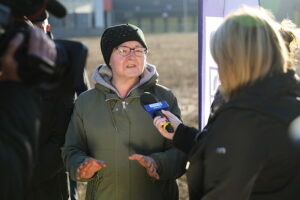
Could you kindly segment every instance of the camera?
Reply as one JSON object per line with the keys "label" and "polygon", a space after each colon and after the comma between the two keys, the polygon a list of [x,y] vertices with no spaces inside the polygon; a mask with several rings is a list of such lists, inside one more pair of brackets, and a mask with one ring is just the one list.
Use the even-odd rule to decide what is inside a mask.
{"label": "camera", "polygon": [[0,57],[5,52],[10,40],[18,33],[21,32],[25,36],[23,41],[16,53],[15,57],[18,63],[18,74],[26,85],[45,91],[54,89],[62,85],[67,89],[72,89],[82,82],[83,82],[83,72],[86,61],[88,49],[83,43],[74,41],[62,40],[54,40],[57,52],[57,57],[55,63],[48,62],[36,56],[27,54],[29,35],[29,28],[30,24],[29,20],[33,19],[39,15],[40,13],[45,11],[45,9],[57,17],[64,17],[66,13],[65,7],[55,0],[0,0]]}

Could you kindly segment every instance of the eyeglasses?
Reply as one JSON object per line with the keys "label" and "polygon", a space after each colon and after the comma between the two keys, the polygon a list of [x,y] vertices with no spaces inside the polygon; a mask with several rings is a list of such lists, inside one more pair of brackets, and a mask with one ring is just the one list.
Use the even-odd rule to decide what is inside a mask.
{"label": "eyeglasses", "polygon": [[114,48],[118,51],[119,55],[124,56],[124,57],[130,55],[131,51],[133,51],[135,56],[139,57],[143,57],[146,53],[147,55],[147,49],[142,47],[131,48],[126,46],[121,46]]}

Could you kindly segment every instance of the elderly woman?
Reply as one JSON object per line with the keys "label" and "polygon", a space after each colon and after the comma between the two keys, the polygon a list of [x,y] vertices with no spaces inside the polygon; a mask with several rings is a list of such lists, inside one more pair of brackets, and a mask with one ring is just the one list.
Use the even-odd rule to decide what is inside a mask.
{"label": "elderly woman", "polygon": [[175,97],[169,89],[158,84],[158,74],[155,66],[148,64],[146,59],[147,45],[142,31],[136,26],[129,24],[123,24],[108,28],[104,32],[101,39],[101,49],[106,64],[100,65],[92,77],[96,83],[95,88],[84,93],[78,97],[68,129],[63,155],[67,169],[74,180],[83,181],[88,181],[86,200],[161,200],[165,199],[172,200],[178,200],[178,189],[175,179],[183,174],[185,170],[186,157],[184,153],[173,147],[171,142],[160,136],[152,123],[152,118],[145,112],[140,103],[140,95],[146,91],[151,93],[160,100],[166,100],[170,107],[171,112],[180,117],[180,111]]}
{"label": "elderly woman", "polygon": [[210,200],[214,199],[231,200],[264,200],[268,199],[277,200],[289,199],[294,200],[300,198],[300,171],[299,156],[288,136],[288,126],[300,114],[299,87],[299,82],[292,65],[288,65],[288,53],[283,40],[278,30],[278,25],[264,9],[244,8],[238,10],[227,16],[222,24],[213,35],[211,42],[211,50],[213,57],[218,65],[222,94],[226,102],[211,116],[207,125],[199,135],[197,130],[183,125],[179,119],[169,112],[164,112],[174,126],[175,133],[168,133],[161,128],[166,119],[160,117],[154,118],[154,123],[162,135],[173,140],[175,146],[189,154],[190,165],[188,182],[191,200],[197,199]]}

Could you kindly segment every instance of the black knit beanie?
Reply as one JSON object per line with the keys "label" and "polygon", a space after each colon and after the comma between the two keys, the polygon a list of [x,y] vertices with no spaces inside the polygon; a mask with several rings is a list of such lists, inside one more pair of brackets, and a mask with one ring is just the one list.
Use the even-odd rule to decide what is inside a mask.
{"label": "black knit beanie", "polygon": [[37,16],[30,20],[30,21],[34,23],[39,22],[43,22],[44,20],[49,18],[49,15],[47,11],[43,11],[40,15]]}
{"label": "black knit beanie", "polygon": [[109,66],[109,63],[112,52],[114,48],[125,42],[130,41],[136,41],[140,42],[143,47],[147,49],[147,45],[142,30],[136,26],[131,24],[121,24],[119,25],[113,26],[108,28],[103,32],[100,45],[101,45],[101,49],[104,60],[107,66]]}

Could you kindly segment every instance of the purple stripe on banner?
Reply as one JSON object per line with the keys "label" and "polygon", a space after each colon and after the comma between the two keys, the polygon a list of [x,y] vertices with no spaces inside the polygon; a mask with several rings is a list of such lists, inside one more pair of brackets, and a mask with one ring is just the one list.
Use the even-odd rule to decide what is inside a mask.
{"label": "purple stripe on banner", "polygon": [[199,34],[199,60],[201,59],[201,61],[199,61],[199,70],[198,69],[199,79],[198,77],[199,82],[198,86],[199,90],[199,116],[199,129],[203,128],[204,125],[207,117],[206,118],[207,112],[204,108],[209,106],[210,102],[207,102],[207,98],[205,92],[207,85],[209,80],[207,80],[206,75],[207,71],[206,66],[207,65],[206,58],[206,54],[211,52],[206,52],[206,42],[207,44],[206,37],[206,17],[223,17],[224,9],[224,4],[225,0],[199,0],[199,6],[201,3],[202,7],[198,7],[202,9],[201,11],[203,12],[199,13],[199,17],[201,17],[200,21],[199,19],[199,32],[202,35]]}
{"label": "purple stripe on banner", "polygon": [[201,126],[202,118],[202,104],[201,106],[202,92],[201,90],[202,86],[202,70],[201,72],[203,59],[202,57],[202,53],[203,49],[202,50],[203,42],[203,4],[203,0],[199,0],[198,3],[198,118],[199,130],[203,129],[202,128]]}
{"label": "purple stripe on banner", "polygon": [[243,6],[243,5],[254,6],[259,6],[259,0],[198,0],[199,7],[198,34],[198,56],[199,60],[198,65],[198,79],[199,97],[198,101],[199,109],[198,113],[199,119],[199,129],[202,129],[206,123],[207,119],[209,115],[211,102],[212,102],[214,93],[217,87],[218,81],[217,67],[210,55],[209,48],[209,42],[211,34],[217,27],[222,21],[222,18],[231,11]]}

